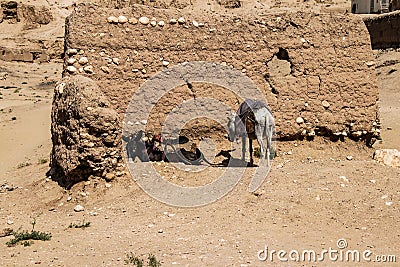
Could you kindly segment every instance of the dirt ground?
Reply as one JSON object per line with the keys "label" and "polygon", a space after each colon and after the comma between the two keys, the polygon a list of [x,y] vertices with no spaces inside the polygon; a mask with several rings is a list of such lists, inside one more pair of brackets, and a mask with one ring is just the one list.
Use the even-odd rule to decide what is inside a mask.
{"label": "dirt ground", "polygon": [[[349,140],[334,142],[320,138],[313,141],[278,142],[278,155],[266,180],[254,194],[247,191],[252,169],[247,170],[243,178],[229,194],[212,204],[196,208],[179,208],[166,205],[149,196],[129,177],[118,178],[109,183],[100,180],[78,183],[70,190],[64,190],[46,176],[51,145],[50,134],[50,112],[54,83],[61,77],[62,67],[61,62],[37,63],[0,62],[0,73],[8,72],[7,79],[0,81],[0,266],[121,266],[130,252],[144,260],[151,253],[165,266],[394,266],[400,262],[400,169],[380,165],[371,158],[376,148],[400,148],[400,93],[398,89],[400,82],[400,51],[376,51],[376,70],[379,84],[382,139],[371,148]],[[315,250],[320,256],[323,250],[338,249],[338,239],[346,239],[348,246],[342,250],[372,251],[371,262],[366,265],[362,258],[360,263],[330,260],[326,254],[324,261],[280,262],[275,252],[272,260],[260,261],[258,252],[268,246],[269,251]],[[32,220],[36,221],[35,230],[51,233],[52,237],[50,241],[35,241],[29,246],[18,245],[8,248],[6,244],[13,236],[1,237],[4,228],[22,231],[32,229]],[[198,174],[188,173],[175,179],[191,184],[201,182]],[[379,263],[376,256],[396,255],[397,263]],[[168,169],[171,176],[177,172],[165,162],[155,167]],[[90,226],[83,229],[68,228],[73,223],[78,225],[90,221]],[[203,172],[218,173],[222,168],[207,167]],[[85,211],[75,212],[74,208],[79,203]]]}

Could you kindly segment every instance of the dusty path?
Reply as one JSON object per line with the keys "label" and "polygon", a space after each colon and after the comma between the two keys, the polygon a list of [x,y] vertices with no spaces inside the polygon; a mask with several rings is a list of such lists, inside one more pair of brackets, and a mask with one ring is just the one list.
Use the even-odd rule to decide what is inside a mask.
{"label": "dusty path", "polygon": [[[50,151],[49,128],[50,96],[51,88],[39,88],[40,80],[29,79],[29,84],[19,91],[25,95],[40,93],[42,101],[34,103],[37,99],[17,95],[8,89],[2,89],[3,98],[2,104],[12,108],[12,113],[2,111],[0,129],[2,146],[1,155],[2,173],[0,197],[0,230],[6,228],[30,230],[32,217],[37,219],[35,229],[53,234],[50,241],[37,241],[27,248],[21,245],[9,248],[5,244],[11,237],[0,238],[0,266],[27,266],[40,264],[46,266],[122,266],[128,253],[132,253],[144,259],[150,253],[155,255],[164,266],[271,266],[279,264],[278,260],[262,262],[257,259],[257,252],[267,245],[269,249],[298,250],[314,250],[318,253],[330,247],[335,250],[337,239],[345,238],[350,249],[363,251],[369,249],[376,255],[395,255],[400,249],[399,215],[400,193],[400,170],[379,165],[371,157],[374,150],[350,141],[335,143],[321,139],[311,142],[287,142],[278,144],[280,153],[274,164],[270,174],[256,195],[245,191],[250,180],[247,174],[235,189],[222,199],[210,205],[194,209],[169,207],[148,196],[128,177],[117,180],[106,186],[104,180],[78,184],[69,191],[65,191],[46,177],[47,164],[39,164],[40,160],[48,157]],[[396,101],[381,101],[383,125],[387,128],[386,120],[396,121],[392,113],[384,112],[399,108]],[[386,134],[398,134],[397,124],[392,124],[392,130],[383,129],[384,141],[376,146],[392,147],[400,143]],[[391,100],[397,92],[393,88],[387,89],[386,85],[393,85],[393,80],[386,79],[380,74],[381,96]],[[80,224],[90,222],[90,227],[83,229],[68,229],[70,223]],[[326,259],[317,266],[344,266]],[[78,213],[72,211],[77,204],[84,205],[85,211]],[[185,177],[189,181],[196,182],[198,174]],[[13,191],[4,191],[4,184],[14,187]],[[18,164],[26,162],[32,165],[18,168]],[[345,158],[349,155],[354,158],[350,161]],[[387,262],[384,266],[397,266]],[[12,116],[18,117],[15,121],[10,120]],[[302,266],[311,266],[308,261]]]}
{"label": "dusty path", "polygon": [[0,90],[2,98],[0,101],[0,138],[0,159],[0,180],[5,180],[9,179],[9,172],[14,169],[22,166],[26,164],[37,164],[39,160],[48,159],[49,148],[51,144],[50,137],[50,116],[53,85],[60,75],[57,70],[61,70],[60,63],[42,64],[27,64],[3,62],[2,69],[8,73],[7,79],[0,81],[1,86]]}
{"label": "dusty path", "polygon": [[[372,151],[349,143],[346,149],[322,141],[314,143],[286,143],[281,145],[282,152],[292,152],[276,159],[270,175],[256,195],[245,192],[250,178],[246,176],[232,192],[213,204],[198,208],[174,208],[158,202],[144,193],[130,180],[120,180],[107,189],[104,183],[93,181],[89,184],[80,183],[67,193],[63,193],[55,183],[46,180],[33,170],[38,167],[29,166],[18,170],[15,174],[32,173],[35,181],[14,191],[0,194],[2,206],[1,215],[3,226],[30,229],[30,217],[38,216],[36,229],[53,233],[52,241],[37,241],[29,247],[19,245],[8,249],[3,242],[0,261],[3,266],[42,264],[46,266],[75,266],[81,264],[91,266],[122,266],[127,253],[132,252],[144,258],[151,252],[166,266],[271,266],[271,262],[259,262],[256,253],[267,245],[271,249],[297,250],[312,249],[320,253],[323,249],[336,248],[336,240],[345,238],[350,248],[362,251],[369,249],[376,254],[396,254],[400,248],[400,233],[397,227],[399,223],[399,170],[378,165],[369,157]],[[91,226],[86,229],[68,229],[69,223],[91,222]],[[72,210],[77,203],[85,206],[85,211],[77,213]],[[353,161],[346,160],[346,155],[353,155]],[[13,225],[6,225],[7,220],[13,220]],[[326,262],[331,263],[327,259],[319,266],[326,266]],[[189,180],[197,178],[187,175]],[[40,166],[42,173],[46,169]],[[32,201],[17,201],[21,199]],[[3,238],[4,243],[9,238]]]}
{"label": "dusty path", "polygon": [[[383,137],[382,147],[389,148],[395,148],[400,150],[399,130],[400,128],[400,93],[399,89],[400,79],[400,71],[399,67],[400,57],[400,53],[393,51],[383,54],[376,52],[378,56],[377,63],[377,71],[379,87],[381,88],[380,93],[380,108],[382,128],[382,139]],[[378,146],[381,146],[379,143]]]}
{"label": "dusty path", "polygon": [[[1,150],[0,155],[1,160],[0,165],[0,176],[5,178],[8,176],[7,169],[11,166],[22,166],[22,164],[37,163],[38,150],[44,147],[46,151],[50,145],[50,137],[49,116],[51,108],[47,103],[36,105],[40,107],[17,107],[13,108],[13,112],[21,114],[16,121],[5,122],[0,129],[0,136],[2,136],[0,143]],[[30,158],[34,152],[34,158]],[[47,157],[43,158],[47,160]]]}

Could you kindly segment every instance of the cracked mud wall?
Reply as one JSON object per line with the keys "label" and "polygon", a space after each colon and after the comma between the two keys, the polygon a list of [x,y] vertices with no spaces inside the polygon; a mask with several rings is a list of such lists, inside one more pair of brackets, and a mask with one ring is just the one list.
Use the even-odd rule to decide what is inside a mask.
{"label": "cracked mud wall", "polygon": [[[250,78],[266,98],[274,114],[276,125],[277,137],[282,140],[312,138],[316,135],[324,135],[333,139],[350,138],[369,142],[379,131],[377,99],[378,91],[370,40],[367,29],[359,17],[349,14],[322,14],[295,12],[291,13],[250,15],[241,17],[211,13],[193,14],[189,11],[156,9],[140,5],[119,9],[111,9],[85,4],[78,6],[66,23],[64,76],[84,75],[92,79],[109,103],[109,108],[117,113],[121,130],[125,111],[132,97],[144,83],[156,74],[185,62],[200,61],[213,62],[236,69],[242,75]],[[162,96],[147,119],[146,130],[160,131],[164,119],[180,103],[202,97],[212,97],[236,110],[244,98],[258,98],[253,95],[238,95],[218,85],[182,81],[182,84]],[[209,120],[193,119],[184,126],[184,134],[191,138],[210,137],[224,140],[225,126]],[[117,23],[108,22],[109,16],[125,16],[131,22]],[[156,20],[155,26],[141,24],[136,21],[143,16]],[[138,101],[133,108],[141,111],[146,103]],[[181,17],[186,18],[184,23],[170,23],[171,18],[176,20]],[[117,164],[121,164],[121,154],[112,156],[118,158]],[[57,125],[57,118],[53,117],[53,124]]]}
{"label": "cracked mud wall", "polygon": [[[94,6],[80,5],[67,21],[66,49],[73,48],[78,50],[78,54],[71,56],[77,59],[82,56],[86,56],[93,69],[93,73],[83,71],[83,74],[94,79],[122,116],[134,92],[150,77],[165,68],[161,61],[168,61],[170,66],[187,61],[209,61],[231,65],[252,79],[257,86],[263,91],[274,113],[279,138],[288,139],[306,133],[318,132],[339,133],[345,132],[349,135],[360,136],[372,133],[377,119],[377,105],[378,95],[371,48],[367,29],[361,19],[352,15],[303,13],[263,14],[239,18],[226,15],[208,14],[200,14],[194,15],[176,10],[155,9],[144,6],[135,6],[131,8],[110,10]],[[164,27],[128,23],[122,24],[107,23],[107,18],[112,15],[138,18],[144,16],[167,22]],[[171,18],[186,17],[186,25],[168,24]],[[192,20],[204,23],[204,27],[193,27]],[[180,98],[188,97],[191,93],[188,89]],[[230,102],[237,107],[239,101],[235,99]],[[295,123],[298,117],[303,119],[304,123]],[[76,62],[72,64],[78,69],[82,67]],[[118,63],[113,62],[112,58],[118,58]]]}

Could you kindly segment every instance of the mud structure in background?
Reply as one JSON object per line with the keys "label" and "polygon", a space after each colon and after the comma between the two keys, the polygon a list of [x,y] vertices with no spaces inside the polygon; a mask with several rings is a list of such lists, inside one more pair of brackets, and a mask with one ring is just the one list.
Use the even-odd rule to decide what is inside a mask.
{"label": "mud structure in background", "polygon": [[[61,40],[40,40],[23,37],[23,33],[21,32],[18,36],[11,38],[8,36],[1,40],[0,45],[0,60],[11,62],[15,61],[32,63],[33,62],[40,63],[49,61],[52,59],[57,59],[61,58],[63,46]],[[29,31],[51,23],[54,19],[53,11],[49,7],[39,6],[27,5],[13,1],[9,1],[0,3],[0,26],[11,32],[17,31]]]}
{"label": "mud structure in background", "polygon": [[371,39],[371,44],[373,49],[399,48],[400,40],[400,11],[397,11],[386,14],[384,14],[372,17],[363,18],[369,32]]}
{"label": "mud structure in background", "polygon": [[5,23],[13,23],[22,22],[26,24],[26,27],[39,27],[39,25],[45,25],[50,23],[53,19],[53,15],[49,7],[41,6],[35,6],[22,4],[15,1],[9,1],[7,2],[1,2],[0,7],[0,23],[4,22]]}

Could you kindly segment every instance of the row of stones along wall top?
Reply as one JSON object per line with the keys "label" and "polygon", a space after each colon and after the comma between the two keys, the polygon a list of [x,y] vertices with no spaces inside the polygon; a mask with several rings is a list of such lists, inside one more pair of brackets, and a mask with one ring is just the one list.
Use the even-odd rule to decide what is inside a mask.
{"label": "row of stones along wall top", "polygon": [[210,13],[198,14],[172,9],[157,9],[139,5],[122,9],[108,9],[92,5],[80,5],[67,20],[66,26],[65,49],[66,53],[64,75],[83,74],[95,80],[122,118],[133,93],[151,76],[167,68],[180,63],[192,61],[209,61],[231,65],[249,77],[265,95],[276,119],[277,135],[283,139],[291,139],[303,136],[324,135],[348,136],[357,138],[374,136],[377,132],[378,110],[377,105],[378,93],[371,47],[368,32],[362,20],[352,14],[326,14],[304,13],[263,14],[240,17]]}

